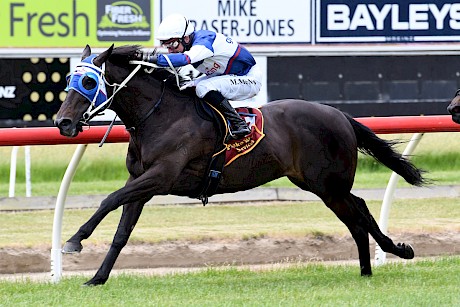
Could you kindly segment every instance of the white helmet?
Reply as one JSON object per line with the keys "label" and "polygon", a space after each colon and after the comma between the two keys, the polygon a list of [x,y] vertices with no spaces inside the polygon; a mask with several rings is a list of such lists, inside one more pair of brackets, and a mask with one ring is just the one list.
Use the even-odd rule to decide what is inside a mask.
{"label": "white helmet", "polygon": [[155,38],[161,41],[165,41],[174,38],[182,38],[185,36],[192,34],[195,30],[193,24],[190,24],[186,17],[182,15],[178,14],[172,14],[163,19],[156,32]]}

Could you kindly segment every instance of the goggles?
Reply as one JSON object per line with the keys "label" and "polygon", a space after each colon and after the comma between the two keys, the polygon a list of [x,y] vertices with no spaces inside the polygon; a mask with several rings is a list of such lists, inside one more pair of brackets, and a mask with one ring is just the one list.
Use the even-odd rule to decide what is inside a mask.
{"label": "goggles", "polygon": [[172,39],[174,40],[162,41],[161,44],[166,48],[171,49],[175,49],[179,46],[180,42],[179,39]]}

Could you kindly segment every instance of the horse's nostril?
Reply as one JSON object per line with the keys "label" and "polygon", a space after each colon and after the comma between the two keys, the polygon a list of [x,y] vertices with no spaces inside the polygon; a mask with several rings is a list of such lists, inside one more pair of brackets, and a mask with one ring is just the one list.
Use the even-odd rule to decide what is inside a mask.
{"label": "horse's nostril", "polygon": [[447,107],[447,111],[451,114],[453,115],[456,114],[460,114],[460,107],[459,105],[455,105],[455,106],[450,105]]}
{"label": "horse's nostril", "polygon": [[70,119],[66,118],[59,118],[61,119],[56,119],[55,124],[58,128],[64,129],[71,126],[72,122]]}

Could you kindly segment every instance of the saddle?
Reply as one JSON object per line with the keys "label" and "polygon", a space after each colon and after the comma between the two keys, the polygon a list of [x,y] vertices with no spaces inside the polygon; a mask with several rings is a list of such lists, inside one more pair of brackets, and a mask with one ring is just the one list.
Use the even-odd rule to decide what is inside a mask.
{"label": "saddle", "polygon": [[201,200],[204,207],[208,202],[208,198],[214,194],[220,181],[223,168],[229,165],[240,157],[252,151],[259,143],[265,135],[263,132],[263,114],[259,109],[246,107],[242,108],[236,108],[237,113],[245,120],[251,130],[249,134],[243,138],[238,140],[232,139],[229,133],[229,123],[219,111],[209,104],[205,102],[204,103],[196,104],[197,108],[197,112],[202,118],[212,119],[216,130],[218,142],[217,142],[211,159],[208,165],[207,174],[203,181],[203,187],[197,198]]}

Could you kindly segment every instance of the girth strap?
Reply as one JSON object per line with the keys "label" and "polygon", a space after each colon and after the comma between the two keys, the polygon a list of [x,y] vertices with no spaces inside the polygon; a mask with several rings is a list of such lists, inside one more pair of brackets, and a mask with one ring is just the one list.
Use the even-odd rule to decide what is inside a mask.
{"label": "girth strap", "polygon": [[[214,107],[210,104],[206,102],[214,111],[218,116],[215,117],[217,136],[218,141],[215,147],[215,152],[212,157],[207,170],[206,177],[204,178],[203,187],[200,193],[197,198],[201,200],[204,207],[208,202],[208,197],[214,195],[217,189],[225,163],[225,150],[226,152],[225,140],[229,132],[225,117]],[[224,133],[220,132],[224,131]]]}
{"label": "girth strap", "polygon": [[202,202],[204,207],[208,202],[208,197],[214,194],[220,181],[223,168],[224,168],[225,155],[220,152],[213,156],[210,163],[209,168],[208,166],[209,171],[207,174],[202,191],[198,197]]}

